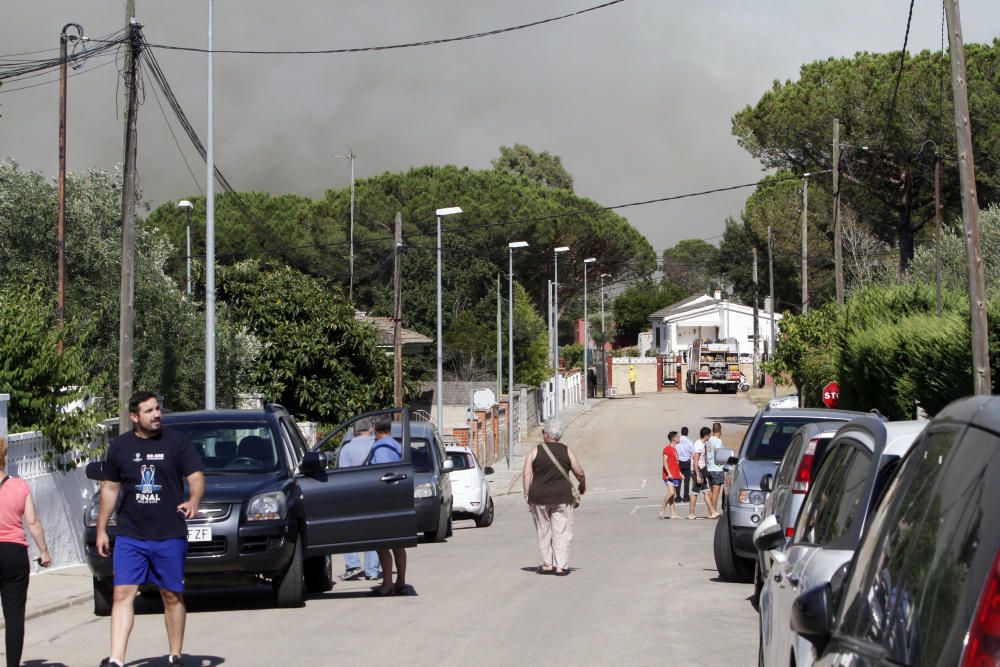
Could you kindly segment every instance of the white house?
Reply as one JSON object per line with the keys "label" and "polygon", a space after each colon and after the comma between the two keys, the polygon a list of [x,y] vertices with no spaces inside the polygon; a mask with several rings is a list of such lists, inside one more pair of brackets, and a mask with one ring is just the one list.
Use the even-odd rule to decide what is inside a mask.
{"label": "white house", "polygon": [[[653,331],[653,345],[660,353],[669,355],[683,353],[695,339],[706,339],[711,340],[737,338],[741,353],[753,352],[754,331],[752,307],[736,303],[722,298],[720,290],[715,290],[714,296],[702,295],[693,296],[648,315]],[[769,301],[765,299],[765,307],[758,310],[758,325],[760,340],[758,352],[762,354],[772,351],[771,338],[771,316],[768,311]],[[775,335],[780,328],[781,314],[774,313]]]}

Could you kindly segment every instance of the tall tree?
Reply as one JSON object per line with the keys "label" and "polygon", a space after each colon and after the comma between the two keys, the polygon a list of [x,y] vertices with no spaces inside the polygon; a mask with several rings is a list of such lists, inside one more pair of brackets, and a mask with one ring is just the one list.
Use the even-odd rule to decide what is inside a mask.
{"label": "tall tree", "polygon": [[630,287],[615,298],[613,307],[614,319],[618,334],[628,344],[634,344],[639,333],[651,327],[648,316],[656,311],[679,301],[689,296],[689,292],[678,286],[668,282],[658,283],[651,281],[645,281]]}
{"label": "tall tree", "polygon": [[710,293],[712,289],[723,286],[725,269],[720,263],[720,255],[719,248],[701,239],[687,239],[679,242],[669,249],[664,250],[662,270],[665,279],[681,287],[691,294]]}
{"label": "tall tree", "polygon": [[512,147],[500,146],[500,156],[491,161],[494,169],[518,174],[537,184],[549,187],[573,191],[573,178],[565,169],[559,156],[553,155],[546,151],[538,152],[523,144],[516,144]]}

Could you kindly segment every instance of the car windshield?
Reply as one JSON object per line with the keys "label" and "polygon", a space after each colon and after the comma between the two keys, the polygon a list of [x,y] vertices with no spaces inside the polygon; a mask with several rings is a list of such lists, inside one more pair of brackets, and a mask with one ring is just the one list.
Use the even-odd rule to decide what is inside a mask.
{"label": "car windshield", "polygon": [[256,422],[242,421],[233,423],[219,422],[168,424],[168,427],[182,433],[190,439],[204,462],[205,474],[254,474],[273,471],[278,468],[279,450],[269,425],[265,421]]}
{"label": "car windshield", "polygon": [[796,431],[805,424],[820,421],[820,418],[800,417],[777,418],[771,417],[764,417],[758,423],[751,440],[748,444],[747,459],[776,460],[781,460],[785,453]]}
{"label": "car windshield", "polygon": [[411,457],[415,472],[429,472],[433,471],[433,463],[428,440],[423,438],[411,437],[410,443],[411,447]]}

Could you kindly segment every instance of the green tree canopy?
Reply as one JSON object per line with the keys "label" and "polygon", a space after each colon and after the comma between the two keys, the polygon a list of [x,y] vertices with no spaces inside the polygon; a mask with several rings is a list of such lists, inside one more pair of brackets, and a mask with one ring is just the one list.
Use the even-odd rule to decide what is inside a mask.
{"label": "green tree canopy", "polygon": [[569,190],[573,191],[573,179],[563,166],[560,157],[551,154],[546,151],[538,152],[523,144],[516,144],[512,147],[500,146],[500,157],[494,159],[490,162],[496,170],[509,172],[523,176],[534,183],[544,186]]}
{"label": "green tree canopy", "polygon": [[724,267],[720,264],[720,248],[700,239],[686,239],[663,251],[663,271],[664,279],[682,288],[691,294],[710,293],[715,288],[721,288],[726,281]]}
{"label": "green tree canopy", "polygon": [[647,317],[656,311],[679,301],[690,295],[685,289],[671,283],[656,283],[652,281],[644,281],[627,289],[615,298],[613,307],[614,319],[618,334],[628,344],[634,344],[639,333],[651,327]]}

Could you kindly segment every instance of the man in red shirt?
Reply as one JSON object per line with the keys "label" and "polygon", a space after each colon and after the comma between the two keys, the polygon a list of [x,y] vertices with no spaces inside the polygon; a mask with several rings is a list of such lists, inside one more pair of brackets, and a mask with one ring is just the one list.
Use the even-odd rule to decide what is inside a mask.
{"label": "man in red shirt", "polygon": [[[675,500],[682,478],[676,446],[679,441],[678,431],[671,431],[668,435],[668,442],[663,450],[662,477],[667,489],[667,493],[660,510],[658,517],[675,519],[680,518],[677,514],[675,508]],[[665,517],[665,511],[669,505],[670,517]]]}

